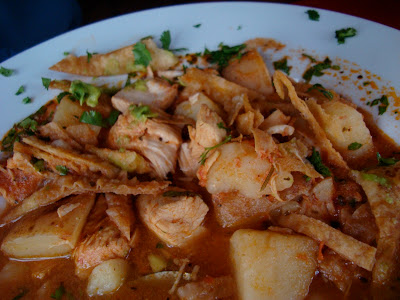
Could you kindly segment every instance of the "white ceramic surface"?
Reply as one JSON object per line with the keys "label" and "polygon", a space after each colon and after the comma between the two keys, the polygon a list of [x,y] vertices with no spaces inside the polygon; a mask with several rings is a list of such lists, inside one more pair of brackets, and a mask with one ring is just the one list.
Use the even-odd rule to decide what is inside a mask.
{"label": "white ceramic surface", "polygon": [[[13,124],[27,116],[56,95],[59,91],[46,91],[42,86],[41,77],[48,77],[54,79],[68,79],[73,77],[47,69],[63,58],[63,51],[69,51],[77,55],[86,55],[86,51],[104,53],[131,44],[144,36],[151,35],[158,39],[162,31],[169,29],[172,35],[172,48],[188,47],[192,52],[202,51],[205,47],[215,50],[220,42],[230,45],[238,44],[252,38],[261,37],[272,38],[286,45],[285,49],[265,56],[268,65],[272,66],[272,61],[288,55],[290,65],[294,66],[290,75],[300,80],[309,60],[300,59],[302,51],[322,59],[327,55],[336,63],[342,66],[344,73],[325,75],[312,81],[321,83],[328,87],[334,87],[354,102],[368,108],[364,103],[382,95],[382,90],[391,92],[389,110],[382,116],[378,116],[376,106],[372,110],[373,114],[380,126],[400,144],[398,129],[400,121],[396,119],[400,112],[396,116],[393,96],[400,95],[400,31],[380,24],[343,14],[317,9],[320,15],[320,22],[310,21],[305,11],[309,8],[299,6],[267,3],[234,2],[174,6],[137,12],[92,24],[64,34],[34,47],[2,63],[1,66],[15,70],[15,74],[10,77],[0,76],[0,132],[2,136]],[[334,36],[335,30],[353,26],[358,32],[357,36],[346,40],[345,44],[339,46]],[[379,89],[365,89],[361,90],[356,86],[367,80],[368,73],[360,69],[370,71]],[[22,99],[27,96],[34,98],[32,104],[22,105]],[[21,84],[25,86],[26,92],[16,97],[15,93]],[[364,78],[356,83],[356,78],[360,73]],[[199,29],[192,26],[201,23]],[[349,80],[343,80],[342,76],[348,76]],[[363,103],[359,100],[365,98]]]}

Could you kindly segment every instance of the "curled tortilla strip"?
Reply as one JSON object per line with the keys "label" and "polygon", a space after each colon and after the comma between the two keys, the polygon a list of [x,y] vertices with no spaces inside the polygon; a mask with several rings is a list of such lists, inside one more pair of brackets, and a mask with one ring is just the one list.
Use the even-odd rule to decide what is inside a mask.
{"label": "curled tortilla strip", "polygon": [[77,150],[81,150],[83,149],[81,145],[72,138],[65,129],[63,129],[60,125],[55,122],[51,122],[39,127],[39,132],[41,136],[45,137],[49,137],[52,141],[61,139],[67,143],[73,148]]}
{"label": "curled tortilla strip", "polygon": [[78,178],[67,174],[66,176],[60,176],[55,180],[50,182],[23,200],[21,204],[17,206],[2,218],[1,223],[3,225],[15,221],[27,213],[41,207],[54,203],[63,198],[73,194],[81,194],[89,192],[100,193],[111,193],[123,195],[155,194],[164,189],[169,185],[169,182],[163,181],[139,182],[136,178],[126,181],[121,182],[120,180],[102,178],[92,182],[89,178],[76,179]]}
{"label": "curled tortilla strip", "polygon": [[379,231],[377,241],[377,260],[372,275],[374,284],[384,285],[388,288],[392,283],[397,281],[395,278],[399,276],[393,273],[399,267],[400,243],[400,162],[395,165],[387,167],[383,167],[363,173],[358,171],[352,171],[351,175],[362,187],[366,194]]}
{"label": "curled tortilla strip", "polygon": [[286,75],[285,75],[280,71],[275,71],[273,78],[274,85],[279,96],[283,99],[285,98],[284,85],[288,91],[288,95],[294,107],[299,111],[301,115],[309,124],[315,136],[315,140],[317,141],[319,146],[326,156],[327,160],[332,164],[349,171],[347,164],[343,159],[341,155],[333,148],[332,144],[319,124],[311,112],[306,103],[306,102],[299,98],[293,85]]}
{"label": "curled tortilla strip", "polygon": [[118,195],[111,193],[107,193],[105,196],[108,205],[108,209],[105,211],[111,220],[118,228],[121,232],[124,237],[130,242],[131,236],[132,231],[133,233],[133,227],[135,220],[134,212],[133,211],[132,202],[129,196],[125,195]]}
{"label": "curled tortilla strip", "polygon": [[83,155],[75,151],[53,146],[45,143],[33,136],[24,138],[23,142],[32,147],[28,147],[22,144],[17,145],[17,149],[21,152],[30,154],[37,158],[44,159],[55,171],[57,166],[64,166],[75,173],[81,175],[90,176],[94,173],[98,173],[109,178],[113,178],[117,177],[120,171],[118,168],[109,163],[102,160],[94,155]]}
{"label": "curled tortilla strip", "polygon": [[282,216],[277,219],[277,221],[280,226],[286,227],[303,234],[323,243],[330,248],[343,257],[351,261],[361,267],[369,271],[371,271],[374,265],[375,261],[376,248],[370,246],[357,240],[326,224],[321,221],[303,215],[295,214],[291,214],[287,216]]}

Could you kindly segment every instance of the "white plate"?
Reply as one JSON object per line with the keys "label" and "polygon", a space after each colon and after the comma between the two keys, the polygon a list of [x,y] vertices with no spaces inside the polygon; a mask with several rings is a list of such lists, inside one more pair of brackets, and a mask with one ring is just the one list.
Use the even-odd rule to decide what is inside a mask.
{"label": "white plate", "polygon": [[[16,74],[7,78],[0,75],[0,134],[4,134],[14,123],[21,120],[56,95],[58,91],[46,91],[42,86],[41,77],[48,77],[54,79],[67,79],[71,76],[47,70],[50,66],[62,59],[64,51],[69,51],[77,55],[86,55],[86,51],[102,53],[128,45],[147,35],[152,35],[158,39],[162,31],[169,29],[172,35],[172,48],[186,47],[195,52],[204,50],[204,46],[215,50],[220,42],[231,45],[239,44],[248,39],[259,37],[273,38],[286,45],[285,50],[266,54],[267,65],[271,66],[272,61],[289,54],[289,65],[294,66],[290,75],[297,79],[301,79],[301,75],[307,67],[308,60],[300,59],[302,51],[322,59],[327,56],[342,67],[343,74],[335,71],[314,80],[328,87],[334,87],[357,104],[369,109],[365,102],[378,98],[384,93],[388,95],[390,103],[388,111],[383,116],[378,116],[378,107],[373,107],[372,112],[380,127],[400,144],[400,137],[398,131],[400,112],[396,115],[395,111],[400,109],[400,99],[394,100],[400,93],[400,31],[380,24],[343,14],[317,9],[320,15],[320,22],[309,20],[305,12],[308,8],[299,6],[267,3],[225,2],[174,6],[138,12],[103,21],[80,28],[47,41],[3,62],[1,66],[16,70]],[[339,46],[334,36],[336,30],[353,26],[358,32],[357,36],[346,40],[345,44]],[[373,90],[370,84],[361,90],[357,87],[365,81],[374,81],[378,88]],[[27,96],[33,97],[33,104],[23,105],[21,100]],[[27,90],[17,97],[15,93],[22,84]],[[198,29],[192,26],[196,24],[202,24]],[[357,75],[362,75],[364,79],[358,80]],[[349,76],[344,81],[342,76]],[[367,74],[364,70],[368,70],[371,74]],[[365,77],[371,75],[371,80]]]}

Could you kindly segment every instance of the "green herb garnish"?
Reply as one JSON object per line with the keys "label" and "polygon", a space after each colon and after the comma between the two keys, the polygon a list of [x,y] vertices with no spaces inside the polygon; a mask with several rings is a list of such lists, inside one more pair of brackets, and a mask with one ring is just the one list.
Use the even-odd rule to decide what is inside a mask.
{"label": "green herb garnish", "polygon": [[51,79],[50,78],[46,78],[42,77],[41,80],[42,78],[42,84],[46,89],[47,91],[49,88],[49,86],[51,82]]}
{"label": "green herb garnish", "polygon": [[105,127],[102,115],[99,112],[92,110],[88,111],[86,111],[82,113],[81,117],[79,119],[80,122],[92,125],[100,126],[101,127]]}
{"label": "green herb garnish", "polygon": [[315,10],[307,10],[306,12],[308,15],[309,19],[315,21],[319,21],[320,16],[318,12]]}
{"label": "green herb garnish", "polygon": [[13,73],[14,72],[13,70],[2,67],[0,67],[0,74],[6,77],[10,77]]}
{"label": "green herb garnish", "polygon": [[121,113],[117,110],[112,110],[110,114],[106,120],[107,124],[111,127],[112,126],[115,124],[120,114]]}
{"label": "green herb garnish", "polygon": [[231,132],[231,129],[224,126],[223,122],[219,122],[218,124],[217,122],[217,127],[221,129],[225,129],[227,133]]}
{"label": "green herb garnish", "polygon": [[339,45],[340,44],[344,44],[346,38],[353,37],[357,34],[357,30],[353,28],[349,27],[350,28],[345,28],[335,31],[335,37],[337,40]]}
{"label": "green herb garnish", "polygon": [[385,158],[381,156],[379,152],[377,152],[376,157],[377,155],[378,165],[381,166],[390,166],[396,164],[399,160],[395,158]]}
{"label": "green herb garnish", "polygon": [[315,150],[314,146],[312,149],[312,154],[309,158],[308,156],[307,158],[314,167],[317,172],[318,172],[325,177],[328,177],[332,175],[330,169],[326,166],[324,165],[321,157],[319,152]]}
{"label": "green herb garnish", "polygon": [[169,30],[165,30],[167,31],[163,31],[161,35],[160,40],[162,44],[162,48],[166,50],[170,50],[169,49],[171,41],[171,35]]}
{"label": "green herb garnish", "polygon": [[95,52],[91,53],[86,50],[87,56],[87,63],[90,63],[90,61],[93,55],[94,55],[99,53]]}
{"label": "green herb garnish", "polygon": [[94,107],[98,104],[98,100],[101,94],[101,90],[97,87],[94,86],[90,84],[85,83],[79,80],[74,80],[71,84],[69,91],[75,99],[79,100],[81,107],[85,102],[88,106],[93,107]]}
{"label": "green herb garnish", "polygon": [[135,105],[131,105],[129,108],[129,110],[132,116],[138,121],[143,122],[147,120],[149,118],[157,117],[158,115],[157,113],[153,113],[148,105],[141,105],[137,106]]}
{"label": "green herb garnish", "polygon": [[287,58],[285,57],[281,59],[281,60],[273,62],[274,69],[277,70],[281,70],[287,74],[288,75],[290,75],[290,70],[292,67],[287,65]]}
{"label": "green herb garnish", "polygon": [[32,102],[32,98],[30,97],[25,97],[22,101],[23,104],[28,104]]}
{"label": "green herb garnish", "polygon": [[164,248],[164,244],[160,242],[159,241],[156,245],[156,249],[160,249]]}
{"label": "green herb garnish", "polygon": [[376,182],[385,187],[390,188],[391,186],[391,185],[385,177],[383,177],[373,174],[365,173],[361,173],[362,178],[365,180]]}
{"label": "green herb garnish", "polygon": [[242,29],[242,25],[239,25],[237,28],[237,30],[241,30]]}
{"label": "green herb garnish", "polygon": [[44,160],[42,159],[37,159],[33,158],[31,162],[36,171],[41,172],[45,171],[44,170]]}
{"label": "green herb garnish", "polygon": [[231,141],[232,137],[231,135],[228,135],[223,141],[214,146],[210,147],[206,147],[204,152],[201,154],[200,159],[198,163],[202,165],[204,165],[205,162],[207,158],[207,156],[211,150],[215,149]]}
{"label": "green herb garnish", "polygon": [[67,51],[63,52],[64,57],[65,56],[67,56],[71,53]]}
{"label": "green herb garnish", "polygon": [[59,175],[64,176],[68,174],[69,173],[69,169],[65,166],[61,165],[58,165],[57,164],[56,169],[59,173]]}
{"label": "green herb garnish", "polygon": [[163,197],[182,197],[180,196],[187,197],[193,197],[198,196],[198,194],[194,192],[190,191],[176,191],[172,190],[162,193]]}
{"label": "green herb garnish", "polygon": [[306,175],[303,176],[306,182],[309,182],[312,178]]}
{"label": "green herb garnish", "polygon": [[132,51],[133,51],[134,57],[135,58],[134,63],[136,65],[142,65],[146,67],[149,65],[152,59],[150,51],[147,49],[146,45],[141,42],[139,42],[135,44]]}
{"label": "green herb garnish", "polygon": [[357,150],[361,148],[362,146],[363,145],[357,142],[354,142],[348,145],[348,150]]}
{"label": "green herb garnish", "polygon": [[363,86],[366,86],[370,84],[372,82],[366,81],[364,83],[363,81]]}
{"label": "green herb garnish", "polygon": [[379,114],[380,115],[384,114],[386,111],[389,105],[389,103],[388,99],[386,95],[384,95],[380,98],[372,100],[374,101],[368,102],[367,101],[367,105],[372,107],[377,105],[380,104],[378,108]]}
{"label": "green herb garnish", "polygon": [[193,26],[194,28],[198,28],[202,25],[201,24],[201,23],[194,25]]}
{"label": "green herb garnish", "polygon": [[322,85],[317,83],[318,84],[315,84],[306,91],[309,92],[313,90],[316,90],[321,93],[327,98],[330,100],[334,99],[333,98],[333,95],[331,91],[325,89]]}
{"label": "green herb garnish", "polygon": [[63,98],[67,95],[70,95],[70,93],[65,91],[66,92],[61,92],[57,97],[57,102],[60,103]]}
{"label": "green herb garnish", "polygon": [[63,285],[63,283],[60,284],[60,285],[51,296],[51,298],[58,300],[61,300],[66,291]]}
{"label": "green herb garnish", "polygon": [[302,53],[302,56],[310,59],[312,63],[313,62],[316,62],[316,59],[309,55],[304,53]]}
{"label": "green herb garnish", "polygon": [[23,93],[25,90],[24,86],[21,85],[15,94],[15,95],[19,95]]}
{"label": "green herb garnish", "polygon": [[303,75],[303,79],[307,81],[308,83],[312,78],[312,76],[316,76],[319,77],[323,75],[324,75],[323,70],[331,68],[334,69],[340,69],[340,67],[335,65],[333,67],[332,65],[332,61],[327,57],[324,61],[313,66],[308,69]]}
{"label": "green herb garnish", "polygon": [[217,63],[220,69],[225,68],[228,64],[230,59],[236,56],[240,58],[242,54],[240,52],[247,46],[244,44],[237,45],[231,47],[226,45],[220,44],[220,50],[212,51],[207,50],[209,49],[205,49],[204,54],[208,57],[208,61],[212,63]]}

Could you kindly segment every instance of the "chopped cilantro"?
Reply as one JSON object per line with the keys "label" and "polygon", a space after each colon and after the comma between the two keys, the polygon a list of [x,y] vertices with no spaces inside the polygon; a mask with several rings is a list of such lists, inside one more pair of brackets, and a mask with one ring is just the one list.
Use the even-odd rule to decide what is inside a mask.
{"label": "chopped cilantro", "polygon": [[327,98],[330,100],[334,99],[333,98],[333,95],[331,91],[325,89],[322,85],[317,83],[318,84],[315,84],[306,91],[309,92],[313,90],[316,90],[321,93]]}
{"label": "chopped cilantro", "polygon": [[199,28],[202,24],[200,23],[192,26],[195,28]]}
{"label": "chopped cilantro", "polygon": [[66,291],[63,285],[63,283],[60,284],[60,285],[51,296],[51,298],[58,300],[61,300]]}
{"label": "chopped cilantro", "polygon": [[395,158],[385,158],[381,156],[379,152],[377,152],[377,158],[379,167],[380,166],[390,166],[396,164],[399,160]]}
{"label": "chopped cilantro", "polygon": [[319,77],[323,75],[324,75],[323,70],[331,68],[336,69],[339,67],[337,66],[332,66],[332,61],[327,57],[324,61],[313,66],[308,69],[303,75],[303,79],[307,81],[308,83],[312,78],[312,76],[316,76]]}
{"label": "chopped cilantro", "polygon": [[21,85],[18,90],[15,94],[16,96],[21,95],[24,91],[25,93],[25,89],[23,85]]}
{"label": "chopped cilantro", "polygon": [[285,57],[281,59],[281,60],[273,62],[274,69],[277,70],[281,70],[287,74],[288,75],[290,75],[290,70],[292,67],[287,65],[287,58]]}
{"label": "chopped cilantro", "polygon": [[32,131],[32,132],[37,130],[37,125],[38,125],[37,121],[36,121],[30,117],[28,117],[26,118],[18,124],[18,126],[26,130],[28,130]]}
{"label": "chopped cilantro", "polygon": [[157,250],[158,249],[160,249],[164,248],[164,244],[160,242],[159,241],[156,245]]}
{"label": "chopped cilantro", "polygon": [[242,29],[242,25],[239,25],[237,28],[237,30],[241,30]]}
{"label": "chopped cilantro", "polygon": [[87,63],[90,63],[90,61],[93,55],[98,54],[97,52],[89,53],[91,52],[86,51],[87,55]]}
{"label": "chopped cilantro", "polygon": [[42,77],[41,80],[42,78],[42,84],[46,89],[47,91],[49,88],[49,86],[51,82],[51,79],[50,78],[46,78]]}
{"label": "chopped cilantro", "polygon": [[363,81],[363,86],[366,86],[370,84],[372,82],[366,81],[364,83]]}
{"label": "chopped cilantro", "polygon": [[171,35],[169,30],[165,30],[167,31],[162,32],[160,39],[160,40],[162,44],[162,48],[166,50],[169,50],[170,45],[171,41]]}
{"label": "chopped cilantro", "polygon": [[132,51],[133,51],[134,57],[135,59],[134,64],[137,65],[142,65],[146,67],[149,65],[152,59],[150,51],[147,49],[146,45],[141,42],[139,42],[135,44]]}
{"label": "chopped cilantro", "polygon": [[385,187],[390,188],[391,186],[391,185],[385,177],[383,177],[373,174],[365,173],[361,173],[362,179],[370,181],[376,182]]}
{"label": "chopped cilantro", "polygon": [[194,192],[190,191],[177,191],[171,190],[163,193],[163,197],[182,197],[180,196],[187,197],[193,197],[198,196],[198,194]]}
{"label": "chopped cilantro", "polygon": [[363,145],[357,142],[354,142],[348,145],[348,150],[357,150],[361,148],[362,146]]}
{"label": "chopped cilantro", "polygon": [[[68,174],[69,173],[69,169],[65,166],[61,165],[58,165],[57,164],[56,169],[59,173],[59,175],[64,176]],[[58,299],[60,298],[56,298],[54,299]],[[53,299],[53,296],[52,297]]]}
{"label": "chopped cilantro", "polygon": [[148,89],[146,83],[148,81],[140,79],[136,81],[133,84],[134,89],[136,90],[145,92],[149,90]]}
{"label": "chopped cilantro", "polygon": [[94,107],[98,104],[98,100],[101,94],[101,90],[99,88],[94,86],[90,84],[85,83],[79,80],[74,80],[71,84],[69,91],[75,99],[79,100],[80,104],[81,105],[82,105],[86,102],[87,106]]}
{"label": "chopped cilantro", "polygon": [[340,44],[344,44],[346,38],[353,37],[357,34],[357,30],[353,28],[349,27],[350,28],[345,28],[335,31],[335,37],[337,40],[339,45]]}
{"label": "chopped cilantro", "polygon": [[67,56],[71,53],[67,51],[63,52],[64,57],[65,56]]}
{"label": "chopped cilantro", "polygon": [[70,95],[70,93],[65,91],[66,92],[61,92],[57,97],[57,102],[60,103],[63,98],[67,95]]}
{"label": "chopped cilantro", "polygon": [[0,74],[6,77],[10,77],[13,73],[14,72],[13,70],[2,67],[0,67]]}
{"label": "chopped cilantro", "polygon": [[303,176],[306,182],[309,182],[312,178],[306,175]]}
{"label": "chopped cilantro", "polygon": [[201,154],[200,159],[198,163],[202,165],[204,165],[205,162],[208,154],[209,154],[210,151],[227,143],[231,141],[232,137],[231,135],[228,135],[223,141],[214,146],[210,147],[206,147],[204,152]]}
{"label": "chopped cilantro", "polygon": [[372,107],[377,105],[380,104],[378,108],[379,114],[380,115],[384,114],[386,112],[388,105],[389,107],[389,102],[387,97],[388,96],[384,95],[380,98],[372,100],[374,101],[368,102],[367,101],[367,105],[371,106]]}
{"label": "chopped cilantro", "polygon": [[221,129],[225,129],[228,134],[231,130],[231,129],[224,126],[223,122],[219,122],[218,124],[217,122],[217,127]]}
{"label": "chopped cilantro", "polygon": [[312,63],[313,62],[316,62],[316,59],[309,55],[304,53],[302,53],[302,56],[310,59]]}
{"label": "chopped cilantro", "polygon": [[314,149],[316,148],[313,147],[311,156],[307,158],[314,167],[317,172],[318,172],[325,177],[328,177],[332,175],[330,169],[326,166],[323,164],[322,159],[319,152]]}
{"label": "chopped cilantro", "polygon": [[129,108],[129,110],[132,116],[138,121],[143,122],[147,120],[147,118],[151,118],[156,117],[159,115],[157,113],[153,113],[148,105],[141,105],[137,106],[135,105],[131,105]]}
{"label": "chopped cilantro", "polygon": [[44,160],[42,159],[35,159],[34,157],[31,161],[32,164],[36,171],[41,172],[45,171],[44,170]]}
{"label": "chopped cilantro", "polygon": [[236,56],[240,58],[242,54],[241,51],[247,46],[244,44],[237,45],[231,47],[226,45],[220,44],[219,48],[221,49],[219,50],[214,51],[210,51],[206,48],[203,54],[207,56],[207,60],[212,63],[217,63],[220,69],[225,68],[228,64],[230,59]]}
{"label": "chopped cilantro", "polygon": [[101,127],[105,127],[102,115],[99,112],[92,110],[88,111],[86,111],[82,113],[81,117],[79,119],[80,122],[92,125],[100,126]]}
{"label": "chopped cilantro", "polygon": [[23,104],[28,104],[32,102],[32,98],[30,97],[26,97],[22,100]]}
{"label": "chopped cilantro", "polygon": [[110,114],[106,120],[106,121],[109,126],[113,126],[116,122],[120,114],[120,112],[116,110],[112,110]]}
{"label": "chopped cilantro", "polygon": [[307,10],[306,12],[308,15],[309,19],[315,21],[319,21],[320,16],[318,12],[315,10]]}

